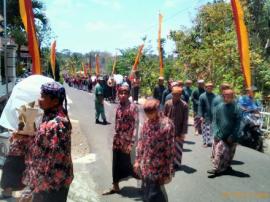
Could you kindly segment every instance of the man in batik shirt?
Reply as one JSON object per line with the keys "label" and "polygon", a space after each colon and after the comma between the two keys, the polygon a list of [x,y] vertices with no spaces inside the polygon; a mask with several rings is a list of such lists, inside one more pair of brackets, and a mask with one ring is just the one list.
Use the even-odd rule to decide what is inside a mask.
{"label": "man in batik shirt", "polygon": [[138,122],[138,109],[136,105],[128,100],[130,93],[129,84],[125,83],[119,87],[118,91],[118,95],[120,103],[116,110],[115,125],[115,134],[113,140],[113,160],[112,165],[113,185],[112,189],[103,193],[105,195],[117,193],[120,191],[119,184],[121,180],[130,176],[134,176],[133,167],[131,163],[131,159],[130,154],[134,143],[135,137],[134,137]]}
{"label": "man in batik shirt", "polygon": [[206,171],[210,174],[219,175],[231,170],[232,168],[230,167],[235,153],[237,142],[238,136],[240,131],[241,113],[240,107],[237,104],[234,99],[234,90],[228,89],[223,91],[223,101],[217,106],[214,112],[213,119],[213,128],[214,140],[212,149],[213,161],[213,169]]}
{"label": "man in batik shirt", "polygon": [[173,122],[175,127],[175,148],[176,154],[174,162],[175,164],[175,169],[179,169],[181,165],[183,148],[184,139],[188,129],[188,104],[184,101],[181,98],[181,97],[183,90],[181,87],[176,86],[172,88],[172,99],[168,100],[165,104],[164,112],[165,116],[169,117]]}
{"label": "man in batik shirt", "polygon": [[174,126],[171,120],[158,111],[159,105],[159,101],[154,99],[150,99],[145,102],[144,106],[144,110],[148,119],[144,123],[142,129],[141,135],[138,142],[137,147],[137,152],[134,167],[135,172],[140,176],[143,182],[143,187],[142,187],[144,195],[144,201],[151,202],[163,202],[167,201],[166,196],[163,185],[170,182],[174,174],[173,162],[175,157],[174,134]]}
{"label": "man in batik shirt", "polygon": [[65,90],[63,86],[56,82],[52,82],[41,85],[41,97],[38,99],[40,108],[44,110],[42,121],[34,138],[32,145],[29,145],[29,154],[26,161],[27,169],[25,180],[32,190],[33,192],[33,198],[32,202],[66,202],[69,189],[69,187],[73,179],[73,166],[71,158],[71,125],[67,111],[67,103]]}

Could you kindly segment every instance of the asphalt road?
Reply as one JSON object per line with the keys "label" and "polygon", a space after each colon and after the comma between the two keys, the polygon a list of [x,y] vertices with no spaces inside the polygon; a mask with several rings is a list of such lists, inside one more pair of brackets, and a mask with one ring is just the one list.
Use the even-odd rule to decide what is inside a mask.
{"label": "asphalt road", "polygon": [[[167,191],[168,198],[170,202],[196,202],[243,201],[247,202],[254,201],[270,201],[270,156],[241,146],[237,147],[236,154],[232,166],[234,170],[233,175],[226,175],[214,178],[208,178],[207,170],[211,168],[210,156],[211,148],[202,148],[202,137],[193,135],[193,126],[190,126],[184,147],[183,162],[182,170],[177,172],[171,183],[165,186]],[[111,167],[112,163],[112,140],[114,132],[114,128],[115,104],[105,103],[105,109],[107,118],[112,124],[106,126],[95,124],[94,95],[92,94],[67,87],[67,94],[72,101],[69,112],[72,118],[79,120],[82,133],[87,137],[91,152],[95,155],[95,159],[92,163],[75,165],[77,170],[81,170],[84,174],[81,178],[81,182],[87,184],[84,190],[78,190],[78,195],[83,198],[84,193],[92,192],[92,197],[90,196],[84,200],[73,200],[76,201],[126,202],[135,201],[141,201],[141,198],[138,187],[138,181],[131,179],[120,183],[121,190],[121,194],[117,194],[108,196],[102,196],[101,193],[106,189],[110,188],[112,181]],[[139,116],[143,119],[142,111]]]}

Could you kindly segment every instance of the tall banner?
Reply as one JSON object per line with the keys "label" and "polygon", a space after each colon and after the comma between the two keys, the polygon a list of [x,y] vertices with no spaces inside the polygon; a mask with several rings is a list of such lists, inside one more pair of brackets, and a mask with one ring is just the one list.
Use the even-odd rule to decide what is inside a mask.
{"label": "tall banner", "polygon": [[100,69],[99,56],[97,53],[95,58],[96,68],[96,76],[99,76],[100,74]]}
{"label": "tall banner", "polygon": [[56,60],[56,41],[54,41],[51,46],[51,50],[50,57],[51,67],[54,80],[55,78],[55,74]]}
{"label": "tall banner", "polygon": [[42,74],[40,60],[40,55],[38,42],[35,29],[34,18],[32,6],[32,1],[30,0],[19,0],[20,13],[25,29],[27,33],[28,43],[29,54],[31,55],[32,59],[32,74]]}
{"label": "tall banner", "polygon": [[84,72],[84,76],[87,76],[87,70],[88,64],[84,64],[83,67]]}
{"label": "tall banner", "polygon": [[117,58],[117,56],[115,56],[114,59],[114,61],[112,69],[112,75],[116,74],[115,73],[115,70]]}
{"label": "tall banner", "polygon": [[143,43],[139,48],[138,51],[137,55],[135,59],[135,61],[133,67],[133,71],[136,71],[137,69],[138,63],[139,65],[139,60],[141,56],[144,45]]}
{"label": "tall banner", "polygon": [[159,12],[159,21],[158,36],[158,44],[159,60],[160,72],[160,76],[164,76],[163,60],[162,50],[161,39],[161,33],[162,23],[163,17]]}
{"label": "tall banner", "polygon": [[231,0],[231,3],[233,14],[236,30],[238,42],[238,47],[240,56],[240,60],[243,73],[246,86],[247,88],[251,87],[251,75],[250,64],[249,45],[248,33],[244,20],[244,13],[239,0]]}

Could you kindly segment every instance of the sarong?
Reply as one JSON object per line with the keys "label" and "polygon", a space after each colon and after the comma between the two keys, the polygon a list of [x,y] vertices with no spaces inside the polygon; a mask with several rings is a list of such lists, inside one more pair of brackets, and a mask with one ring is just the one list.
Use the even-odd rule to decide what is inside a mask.
{"label": "sarong", "polygon": [[214,158],[212,159],[214,170],[218,171],[219,172],[225,171],[231,164],[232,161],[235,153],[237,144],[235,143],[234,143],[231,145],[229,145],[222,140],[215,140],[213,141],[212,154]]}
{"label": "sarong", "polygon": [[212,144],[212,138],[211,127],[211,123],[205,122],[205,120],[202,124],[202,132],[203,144]]}
{"label": "sarong", "polygon": [[196,132],[197,130],[199,134],[202,134],[202,123],[199,116],[195,116],[194,119],[194,125]]}
{"label": "sarong", "polygon": [[112,165],[113,183],[117,183],[121,180],[130,176],[134,176],[133,167],[131,163],[131,159],[130,154],[127,154],[119,150],[113,150],[113,160]]}
{"label": "sarong", "polygon": [[183,145],[184,141],[182,139],[178,140],[180,139],[176,140],[175,138],[175,155],[174,164],[179,167],[181,166],[182,159]]}
{"label": "sarong", "polygon": [[25,186],[24,184],[23,186],[22,180],[23,174],[25,170],[25,163],[24,156],[7,156],[5,161],[3,167],[1,182],[1,188],[3,189],[7,188],[11,188],[15,191],[22,190]]}

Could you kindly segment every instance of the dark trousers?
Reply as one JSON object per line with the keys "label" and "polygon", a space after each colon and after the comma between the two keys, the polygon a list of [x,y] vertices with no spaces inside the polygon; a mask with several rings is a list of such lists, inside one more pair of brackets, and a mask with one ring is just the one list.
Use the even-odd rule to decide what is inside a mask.
{"label": "dark trousers", "polygon": [[157,183],[149,179],[144,179],[142,183],[143,199],[144,202],[168,202],[167,197],[164,186]]}
{"label": "dark trousers", "polygon": [[58,190],[53,190],[47,191],[36,193],[33,194],[33,197],[32,202],[66,202],[67,200],[68,193],[69,189],[69,187],[63,187]]}

